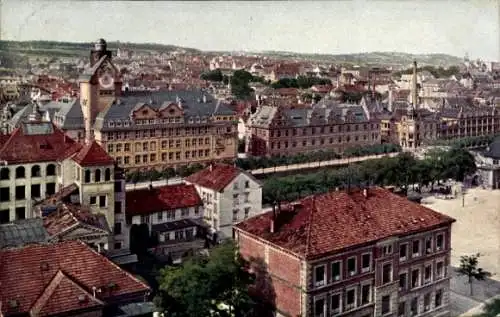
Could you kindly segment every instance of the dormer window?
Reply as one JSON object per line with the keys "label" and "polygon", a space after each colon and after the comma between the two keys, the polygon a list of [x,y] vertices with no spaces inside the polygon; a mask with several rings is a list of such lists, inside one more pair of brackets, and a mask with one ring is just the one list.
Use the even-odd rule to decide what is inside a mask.
{"label": "dormer window", "polygon": [[155,122],[155,120],[154,119],[150,119],[149,122],[149,124],[154,124]]}
{"label": "dormer window", "polygon": [[108,124],[109,127],[114,127],[115,125],[114,121],[109,121]]}
{"label": "dormer window", "polygon": [[116,127],[121,127],[122,125],[121,121],[117,121],[116,123]]}
{"label": "dormer window", "polygon": [[123,127],[129,127],[130,123],[129,121],[125,121],[123,125],[125,126]]}

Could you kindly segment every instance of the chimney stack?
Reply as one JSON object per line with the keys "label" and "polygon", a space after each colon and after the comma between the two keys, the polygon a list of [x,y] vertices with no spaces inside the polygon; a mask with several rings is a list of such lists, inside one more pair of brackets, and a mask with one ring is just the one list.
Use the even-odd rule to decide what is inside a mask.
{"label": "chimney stack", "polygon": [[416,60],[414,60],[413,65],[413,69],[412,88],[412,105],[414,109],[417,109],[417,100],[418,96],[417,83],[417,64]]}
{"label": "chimney stack", "polygon": [[369,189],[365,188],[363,190],[363,195],[366,199],[368,196],[368,190]]}
{"label": "chimney stack", "polygon": [[212,172],[213,170],[213,163],[210,163],[209,167],[209,171]]}
{"label": "chimney stack", "polygon": [[275,231],[275,226],[274,228],[275,221],[273,218],[270,222],[270,233],[274,233]]}

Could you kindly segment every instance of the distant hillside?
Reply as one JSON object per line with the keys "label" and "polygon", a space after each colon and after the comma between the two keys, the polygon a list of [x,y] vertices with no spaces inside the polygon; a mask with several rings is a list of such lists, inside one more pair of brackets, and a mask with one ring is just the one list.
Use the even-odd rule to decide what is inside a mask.
{"label": "distant hillside", "polygon": [[259,54],[272,56],[299,59],[307,59],[329,61],[338,63],[355,64],[363,65],[368,64],[378,64],[400,66],[405,67],[411,65],[414,59],[422,66],[428,65],[435,66],[447,67],[464,63],[463,59],[458,57],[445,54],[413,54],[397,52],[377,52],[346,54],[306,54],[287,52],[264,51]]}
{"label": "distant hillside", "polygon": [[[404,68],[409,67],[414,59],[422,66],[428,65],[446,67],[461,64],[462,60],[461,58],[445,54],[412,54],[396,52],[377,52],[350,54],[342,54],[338,55],[330,54],[305,54],[290,52],[268,51],[262,52],[245,52],[246,55],[255,54],[279,58],[299,60],[309,60],[336,63],[364,65],[369,64],[379,64]],[[15,57],[32,55],[57,57],[86,57],[90,48],[92,43],[59,42],[53,41],[0,41],[0,56],[13,55],[18,55]],[[142,43],[114,42],[108,42],[109,49],[115,50],[118,48],[122,48],[140,51],[152,51],[169,52],[177,50],[184,50],[193,54],[235,54],[235,52],[205,52],[197,49],[181,47],[173,45]]]}

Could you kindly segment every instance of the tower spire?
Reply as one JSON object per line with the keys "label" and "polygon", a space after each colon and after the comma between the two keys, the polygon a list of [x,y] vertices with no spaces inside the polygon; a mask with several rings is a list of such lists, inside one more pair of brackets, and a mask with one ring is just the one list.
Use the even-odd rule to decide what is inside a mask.
{"label": "tower spire", "polygon": [[417,107],[418,90],[417,85],[417,63],[415,59],[413,62],[413,69],[412,88],[412,105],[415,110]]}

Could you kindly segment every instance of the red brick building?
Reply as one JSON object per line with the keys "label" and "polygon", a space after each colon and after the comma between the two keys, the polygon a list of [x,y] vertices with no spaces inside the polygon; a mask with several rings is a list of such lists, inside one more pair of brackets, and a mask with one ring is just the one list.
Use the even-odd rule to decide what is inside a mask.
{"label": "red brick building", "polygon": [[339,191],[305,198],[295,204],[284,207],[279,211],[266,213],[249,219],[235,226],[235,234],[242,256],[253,261],[264,263],[269,282],[266,291],[276,296],[269,296],[279,316],[301,317],[348,316],[364,317],[373,316],[448,316],[449,289],[450,233],[452,224],[455,220],[380,188],[370,188],[362,190]]}

